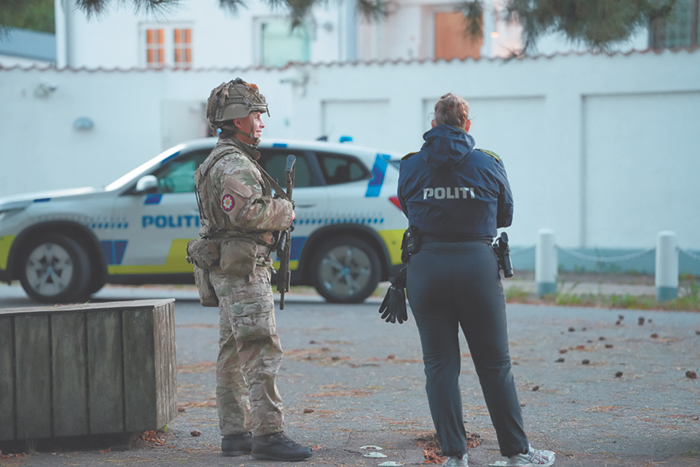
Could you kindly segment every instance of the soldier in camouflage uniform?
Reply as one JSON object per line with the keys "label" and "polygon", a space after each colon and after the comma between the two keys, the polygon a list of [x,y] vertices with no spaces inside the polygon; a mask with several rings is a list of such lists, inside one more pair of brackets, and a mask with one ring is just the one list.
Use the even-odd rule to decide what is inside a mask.
{"label": "soldier in camouflage uniform", "polygon": [[283,461],[301,460],[311,456],[311,449],[300,445],[285,436],[282,403],[275,381],[283,355],[275,323],[273,295],[270,282],[272,261],[269,255],[278,233],[290,226],[294,218],[293,206],[289,200],[273,196],[268,176],[256,161],[260,155],[256,149],[264,125],[260,117],[263,112],[269,113],[265,99],[256,86],[238,78],[214,88],[208,101],[207,116],[213,130],[221,129],[216,147],[195,173],[195,177],[201,221],[200,239],[192,242],[205,242],[210,261],[205,261],[188,247],[188,253],[195,263],[195,274],[203,304],[205,300],[202,290],[209,290],[213,306],[218,301],[220,320],[220,349],[217,362],[217,385],[216,396],[224,456],[236,456],[251,453],[255,458]]}

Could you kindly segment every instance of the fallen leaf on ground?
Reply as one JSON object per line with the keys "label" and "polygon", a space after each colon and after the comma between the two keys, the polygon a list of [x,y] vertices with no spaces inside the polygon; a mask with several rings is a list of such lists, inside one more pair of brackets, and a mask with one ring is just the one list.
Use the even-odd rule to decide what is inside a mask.
{"label": "fallen leaf on ground", "polygon": [[164,441],[158,434],[155,430],[144,431],[140,436],[140,438],[147,443],[160,446],[164,446]]}
{"label": "fallen leaf on ground", "polygon": [[200,362],[200,363],[189,365],[182,365],[178,366],[178,372],[182,374],[195,373],[199,373],[203,372],[214,371],[216,367],[216,362]]}
{"label": "fallen leaf on ground", "polygon": [[216,400],[214,399],[209,399],[211,400],[199,401],[192,401],[186,402],[180,405],[181,408],[193,408],[212,407],[216,407]]}

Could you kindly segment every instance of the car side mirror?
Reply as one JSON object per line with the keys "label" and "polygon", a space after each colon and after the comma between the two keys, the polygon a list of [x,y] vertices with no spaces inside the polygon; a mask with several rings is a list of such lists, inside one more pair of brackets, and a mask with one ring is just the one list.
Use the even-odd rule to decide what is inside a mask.
{"label": "car side mirror", "polygon": [[151,193],[158,189],[158,182],[157,178],[153,175],[145,175],[138,180],[135,189],[135,193]]}

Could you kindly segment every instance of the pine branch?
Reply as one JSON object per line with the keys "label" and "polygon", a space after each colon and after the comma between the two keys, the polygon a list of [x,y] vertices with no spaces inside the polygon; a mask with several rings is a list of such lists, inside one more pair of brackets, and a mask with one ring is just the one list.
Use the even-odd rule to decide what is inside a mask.
{"label": "pine branch", "polygon": [[483,14],[484,12],[483,5],[480,0],[461,0],[457,5],[457,11],[461,11],[464,16],[464,23],[465,27],[464,36],[470,38],[474,41],[480,40],[483,36]]}
{"label": "pine branch", "polygon": [[378,21],[388,16],[389,14],[389,10],[387,4],[382,0],[357,0],[357,9],[367,21]]}
{"label": "pine branch", "polygon": [[570,42],[584,45],[595,50],[607,51],[614,45],[625,41],[642,28],[648,27],[652,20],[669,16],[677,0],[509,0],[506,9],[506,20],[517,20],[523,26],[523,53],[535,53],[537,39],[550,32],[562,32]]}
{"label": "pine branch", "polygon": [[237,14],[241,8],[246,8],[245,0],[219,0],[219,4],[222,9],[227,10],[235,14]]}

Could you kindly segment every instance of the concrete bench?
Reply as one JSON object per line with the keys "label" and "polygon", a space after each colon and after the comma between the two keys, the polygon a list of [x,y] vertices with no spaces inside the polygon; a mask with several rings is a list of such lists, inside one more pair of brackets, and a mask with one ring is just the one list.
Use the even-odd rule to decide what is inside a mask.
{"label": "concrete bench", "polygon": [[100,303],[49,307],[0,309],[0,441],[127,433],[159,429],[177,416],[177,395],[174,299]]}

